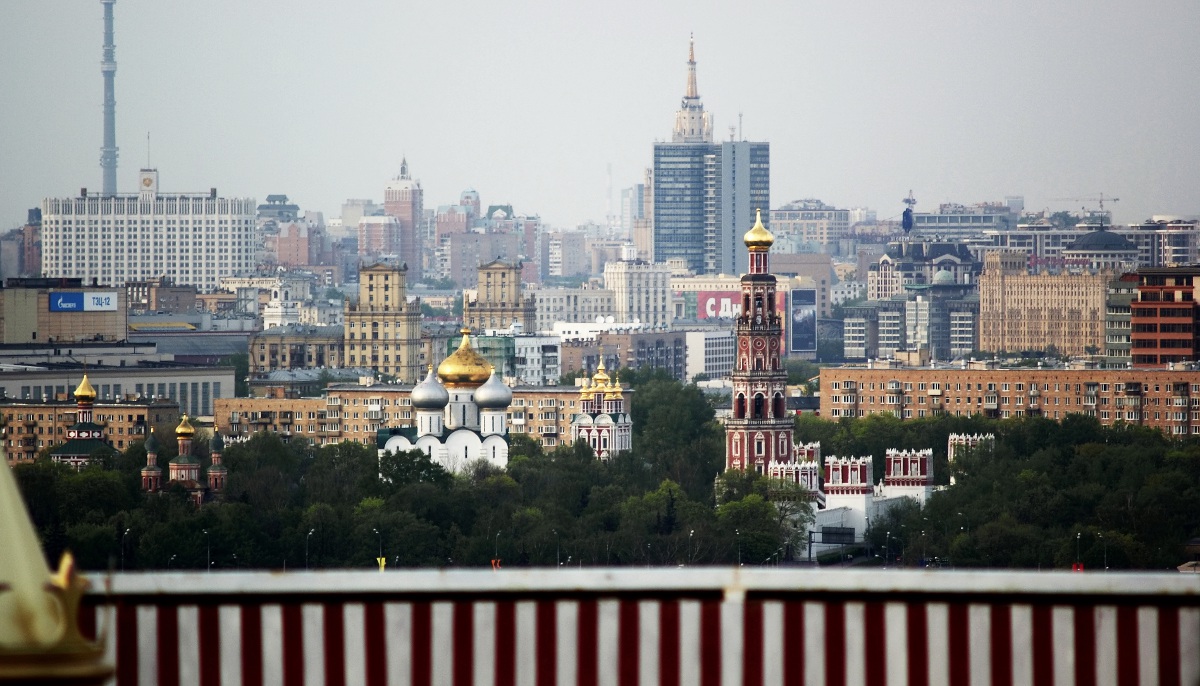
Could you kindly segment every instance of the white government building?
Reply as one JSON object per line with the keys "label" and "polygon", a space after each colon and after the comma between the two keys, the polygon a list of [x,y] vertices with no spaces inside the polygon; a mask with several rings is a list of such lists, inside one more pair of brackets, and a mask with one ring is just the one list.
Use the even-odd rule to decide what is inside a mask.
{"label": "white government building", "polygon": [[176,284],[196,286],[203,294],[216,291],[221,278],[254,274],[255,261],[255,201],[250,198],[218,198],[214,188],[208,193],[176,194],[158,193],[158,170],[141,169],[137,194],[100,195],[87,193],[85,188],[77,198],[46,198],[42,204],[42,272],[46,278],[82,278],[85,284],[122,285],[130,281],[141,281],[163,276],[170,277]]}

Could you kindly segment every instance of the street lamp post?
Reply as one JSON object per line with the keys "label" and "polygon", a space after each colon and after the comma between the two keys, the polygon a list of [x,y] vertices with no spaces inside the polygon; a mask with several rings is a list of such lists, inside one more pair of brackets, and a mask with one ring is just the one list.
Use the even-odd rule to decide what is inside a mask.
{"label": "street lamp post", "polygon": [[884,568],[886,569],[890,560],[890,530],[886,531],[885,548],[885,555]]}
{"label": "street lamp post", "polygon": [[498,539],[502,532],[502,530],[496,532],[494,546],[494,558],[499,559],[498,552]]}
{"label": "street lamp post", "polygon": [[311,537],[315,532],[315,528],[310,530],[306,536],[305,547],[305,567],[306,571],[309,570],[309,541]]}
{"label": "street lamp post", "polygon": [[203,528],[202,532],[206,537],[206,571],[211,572],[212,563],[211,558],[211,538],[208,530]]}
{"label": "street lamp post", "polygon": [[376,533],[378,541],[378,552],[377,557],[382,559],[382,540],[381,535],[377,528],[373,528],[373,532]]}
{"label": "street lamp post", "polygon": [[738,554],[738,564],[740,567],[742,562],[741,557],[740,529],[735,529],[735,536],[737,540]]}
{"label": "street lamp post", "polygon": [[926,565],[926,534],[923,529],[921,533],[922,539],[922,566]]}
{"label": "street lamp post", "polygon": [[123,573],[125,570],[125,556],[126,538],[129,534],[131,530],[128,528],[122,533],[121,544],[121,568]]}
{"label": "street lamp post", "polygon": [[1080,556],[1081,532],[1077,532],[1077,545],[1076,564],[1078,565],[1080,561]]}
{"label": "street lamp post", "polygon": [[694,561],[693,542],[694,532],[694,528],[689,531],[689,556],[688,561],[689,565]]}

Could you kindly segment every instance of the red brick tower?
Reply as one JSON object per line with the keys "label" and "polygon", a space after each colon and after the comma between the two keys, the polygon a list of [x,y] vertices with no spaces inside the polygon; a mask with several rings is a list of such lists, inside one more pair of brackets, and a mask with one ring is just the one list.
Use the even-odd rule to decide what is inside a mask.
{"label": "red brick tower", "polygon": [[749,251],[749,273],[741,277],[742,302],[741,312],[736,321],[737,347],[735,366],[732,374],[733,414],[726,424],[726,469],[752,469],[766,475],[772,462],[792,462],[793,419],[787,412],[785,396],[787,376],[781,361],[782,319],[776,308],[776,279],[768,270],[768,255],[774,236],[762,225],[760,212],[755,224],[743,237]]}

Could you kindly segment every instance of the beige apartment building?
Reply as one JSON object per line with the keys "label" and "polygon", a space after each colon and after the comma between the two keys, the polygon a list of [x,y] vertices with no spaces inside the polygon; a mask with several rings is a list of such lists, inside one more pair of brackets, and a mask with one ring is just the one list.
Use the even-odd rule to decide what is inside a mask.
{"label": "beige apartment building", "polygon": [[264,374],[278,370],[317,369],[325,367],[344,367],[343,348],[345,344],[345,327],[293,324],[268,328],[249,337],[249,362],[251,374]]}
{"label": "beige apartment building", "polygon": [[479,267],[477,288],[463,290],[463,324],[477,334],[489,329],[506,329],[515,323],[520,324],[524,333],[533,333],[535,323],[535,303],[533,297],[523,294],[521,275],[522,268],[520,263],[508,263],[497,259]]}
{"label": "beige apartment building", "polygon": [[1109,283],[1118,275],[1110,271],[1096,271],[1052,273],[1048,272],[1028,273],[1027,254],[1014,251],[991,251],[986,254],[984,268],[979,281],[979,348],[991,352],[1041,351],[1053,346],[1062,354],[1085,355],[1090,347],[1102,353],[1105,348],[1105,327],[1106,301]]}
{"label": "beige apartment building", "polygon": [[929,368],[828,367],[820,370],[821,416],[835,421],[843,417],[860,417],[872,414],[891,414],[906,420],[944,415],[967,416],[979,414],[999,419],[1036,416],[1059,420],[1072,413],[1096,417],[1104,426],[1120,422],[1150,426],[1172,435],[1200,434],[1200,372],[1180,369],[1145,369]]}
{"label": "beige apartment building", "polygon": [[[307,439],[320,446],[350,440],[375,447],[378,433],[381,429],[416,425],[410,397],[412,386],[385,384],[366,386],[344,384],[329,386],[325,397],[292,399],[260,398],[231,398],[217,400],[214,418],[215,428],[230,441],[245,440],[258,431],[273,431],[286,440],[298,437]],[[572,420],[579,410],[580,389],[568,386],[548,387],[518,386],[513,388],[513,399],[508,411],[510,432],[528,434],[545,448],[552,449],[570,441]],[[633,389],[623,389],[625,399],[632,399]]]}
{"label": "beige apartment building", "polygon": [[344,362],[347,366],[369,368],[380,374],[389,376],[401,383],[416,383],[422,371],[420,328],[420,300],[407,301],[406,268],[381,264],[376,264],[359,270],[359,302],[346,304]]}
{"label": "beige apartment building", "polygon": [[[66,430],[77,422],[78,404],[64,399],[44,402],[35,402],[19,400],[0,400],[0,416],[3,420],[2,434],[9,465],[34,461],[43,449],[58,445],[67,441]],[[93,422],[104,428],[104,440],[118,451],[123,451],[134,443],[145,440],[151,427],[159,427],[159,431],[172,430],[180,421],[179,404],[168,400],[156,401],[137,400],[125,402],[97,402],[93,407]]]}

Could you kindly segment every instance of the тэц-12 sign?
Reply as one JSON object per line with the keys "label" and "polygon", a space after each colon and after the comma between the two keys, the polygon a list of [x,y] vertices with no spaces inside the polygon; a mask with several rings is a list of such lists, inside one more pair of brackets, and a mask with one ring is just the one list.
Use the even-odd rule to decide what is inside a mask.
{"label": "\u0442\u044d\u0446-12 sign", "polygon": [[116,291],[66,292],[60,292],[49,293],[49,311],[54,312],[82,312],[105,311],[117,311],[118,299]]}

